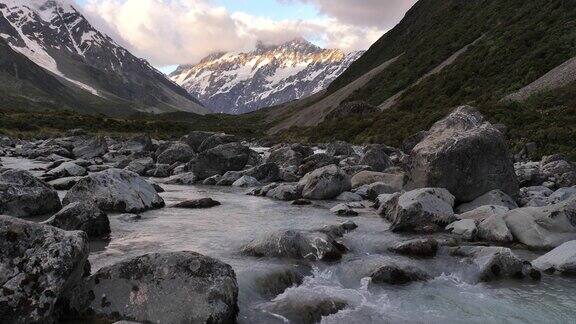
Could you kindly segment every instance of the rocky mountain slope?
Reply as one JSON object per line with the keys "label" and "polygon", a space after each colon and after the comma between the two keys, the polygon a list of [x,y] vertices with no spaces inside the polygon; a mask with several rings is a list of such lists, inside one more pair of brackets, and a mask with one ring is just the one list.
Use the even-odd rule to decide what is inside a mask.
{"label": "rocky mountain slope", "polygon": [[273,106],[308,96],[324,89],[364,52],[355,52],[347,54],[338,49],[323,49],[303,39],[297,39],[278,46],[267,46],[259,44],[254,51],[247,53],[219,53],[208,56],[197,64],[181,66],[169,77],[175,82],[183,87],[193,95],[198,97],[205,105],[215,111],[236,114],[253,111],[263,107]]}
{"label": "rocky mountain slope", "polygon": [[[66,86],[81,89],[84,93],[71,108],[79,110],[82,104],[91,105],[85,99],[92,102],[96,101],[98,106],[107,107],[127,107],[123,109],[151,112],[185,111],[197,113],[209,112],[194,97],[168,79],[144,60],[136,57],[113,41],[110,37],[96,30],[69,0],[0,0],[0,36],[9,45],[12,50],[21,54],[54,76]],[[20,93],[22,98],[26,93]],[[59,98],[52,98],[57,102]]]}
{"label": "rocky mountain slope", "polygon": [[[510,138],[518,145],[534,140],[545,153],[576,146],[571,138],[576,132],[571,124],[576,108],[573,92],[576,76],[573,72],[573,61],[576,56],[576,3],[559,0],[509,1],[485,0],[419,0],[398,25],[387,33],[330,85],[326,92],[314,98],[295,102],[266,111],[265,119],[272,124],[272,133],[285,132],[287,138],[304,138],[311,141],[323,141],[336,138],[359,142],[371,141],[384,142],[390,145],[399,145],[410,136],[429,127],[458,105],[471,104],[478,106],[492,122],[508,124]],[[327,116],[344,103],[363,101],[370,107],[379,107],[381,111],[367,116],[350,115],[346,122],[325,120]],[[511,103],[507,98],[515,98],[518,91],[522,94],[521,99]]]}

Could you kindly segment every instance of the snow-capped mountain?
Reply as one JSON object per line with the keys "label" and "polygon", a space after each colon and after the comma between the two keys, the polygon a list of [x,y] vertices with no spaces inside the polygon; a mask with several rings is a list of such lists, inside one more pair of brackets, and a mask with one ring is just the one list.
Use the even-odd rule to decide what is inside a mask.
{"label": "snow-capped mountain", "polygon": [[210,55],[197,64],[180,66],[170,75],[171,79],[197,97],[207,107],[216,112],[239,114],[305,97],[324,89],[364,52],[355,52],[347,54],[337,49],[323,49],[303,39],[297,39],[278,46],[266,46],[260,43],[254,51],[247,53],[219,53]]}
{"label": "snow-capped mountain", "polygon": [[112,104],[129,102],[133,109],[151,112],[161,112],[182,110],[199,113],[209,112],[195,98],[152,67],[147,61],[137,58],[106,35],[94,28],[75,6],[71,0],[0,0],[0,35],[13,50],[20,53],[55,76],[66,85],[80,88],[98,98],[92,100],[106,101]]}

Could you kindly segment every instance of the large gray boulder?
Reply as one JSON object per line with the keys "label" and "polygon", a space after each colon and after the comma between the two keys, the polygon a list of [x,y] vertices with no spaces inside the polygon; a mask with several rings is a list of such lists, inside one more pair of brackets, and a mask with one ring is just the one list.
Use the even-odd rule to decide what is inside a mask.
{"label": "large gray boulder", "polygon": [[88,239],[85,233],[79,231],[69,232],[54,227],[26,221],[7,216],[0,216],[0,284],[0,323],[51,323],[57,320],[54,315],[57,302],[68,289],[79,282],[83,274],[88,255]]}
{"label": "large gray boulder", "polygon": [[88,173],[85,168],[76,164],[72,162],[64,162],[57,167],[45,173],[44,178],[51,180],[66,177],[84,176]]}
{"label": "large gray boulder", "polygon": [[191,147],[195,152],[199,152],[200,145],[208,138],[216,134],[217,133],[211,132],[198,131],[194,131],[184,136],[180,139],[180,141],[185,143]]}
{"label": "large gray boulder", "polygon": [[91,138],[81,138],[74,142],[74,146],[72,152],[75,158],[91,159],[102,156],[108,152],[108,145],[105,138],[102,136],[98,136]]}
{"label": "large gray boulder", "polygon": [[564,243],[542,256],[536,259],[532,262],[533,266],[539,270],[549,272],[558,272],[564,274],[576,274],[576,240]]}
{"label": "large gray boulder", "polygon": [[240,141],[239,138],[233,135],[226,134],[222,133],[217,133],[205,139],[199,147],[197,151],[202,152],[211,149],[220,145],[231,143],[235,143]]}
{"label": "large gray boulder", "polygon": [[[154,160],[150,157],[142,157],[144,158],[139,158],[131,161],[124,169],[138,174],[142,176],[146,174],[146,172],[154,167]],[[154,172],[152,175],[156,175]]]}
{"label": "large gray boulder", "polygon": [[103,238],[108,237],[111,231],[109,220],[106,214],[100,210],[94,204],[83,202],[75,202],[66,206],[60,211],[44,222],[44,224],[56,227],[69,231],[78,230],[86,232],[89,238]]}
{"label": "large gray boulder", "polygon": [[314,154],[313,150],[310,147],[299,144],[294,144],[290,145],[282,145],[277,147],[273,147],[267,160],[267,163],[273,163],[277,164],[280,168],[294,167],[298,167],[303,163],[304,159]]}
{"label": "large gray boulder", "polygon": [[539,278],[538,273],[516,256],[509,248],[499,247],[462,246],[461,246],[462,247],[452,248],[450,252],[455,256],[463,257],[477,270],[476,280],[484,282],[504,278],[521,278],[529,274],[533,278]]}
{"label": "large gray boulder", "polygon": [[222,175],[228,171],[241,171],[246,165],[250,156],[250,150],[249,148],[238,143],[230,143],[217,146],[208,150],[201,152],[192,166],[192,170],[201,180],[218,174]]}
{"label": "large gray boulder", "polygon": [[509,243],[513,241],[513,236],[508,227],[502,215],[493,215],[481,221],[478,225],[478,230],[477,235],[479,239],[491,242],[504,243]]}
{"label": "large gray boulder", "polygon": [[379,212],[381,216],[389,220],[391,224],[390,230],[398,232],[431,232],[442,231],[449,224],[457,220],[453,212],[454,198],[447,190],[439,188],[423,188],[407,192],[403,194],[398,193],[389,195],[381,201]]}
{"label": "large gray boulder", "polygon": [[157,163],[162,164],[167,164],[171,165],[178,162],[186,163],[193,159],[196,155],[192,148],[186,144],[181,142],[176,142],[171,145],[157,156]]}
{"label": "large gray boulder", "polygon": [[278,166],[274,163],[266,163],[251,168],[244,171],[241,173],[244,175],[250,176],[255,178],[259,181],[263,183],[268,183],[280,180],[280,170]]}
{"label": "large gray boulder", "polygon": [[373,171],[382,172],[394,165],[390,158],[387,154],[386,148],[380,145],[374,145],[369,147],[364,155],[361,159],[359,163],[361,165],[366,165],[370,166]]}
{"label": "large gray boulder", "polygon": [[370,275],[371,283],[376,284],[384,284],[399,285],[417,281],[427,281],[432,277],[424,271],[414,266],[390,261],[382,265]]}
{"label": "large gray boulder", "polygon": [[330,165],[318,169],[308,174],[301,179],[300,183],[303,187],[302,196],[307,199],[319,200],[332,199],[336,197],[342,193],[351,189],[351,182],[349,176],[336,165]]}
{"label": "large gray boulder", "polygon": [[61,203],[56,191],[45,182],[36,178],[28,171],[18,170],[6,170],[0,174],[0,213],[6,214],[17,217],[23,217],[38,216],[52,213],[61,209]]}
{"label": "large gray boulder", "polygon": [[326,148],[326,152],[328,155],[335,156],[352,156],[356,154],[353,148],[349,143],[342,141],[339,141],[328,144]]}
{"label": "large gray boulder", "polygon": [[143,178],[132,172],[118,169],[109,169],[104,171],[91,174],[81,179],[71,188],[63,199],[63,203],[67,205],[74,202],[91,202],[99,208],[104,211],[126,212],[133,213],[141,212],[149,209],[160,208],[164,206],[164,201],[157,193],[153,186]]}
{"label": "large gray boulder", "polygon": [[509,208],[502,206],[498,206],[486,205],[477,208],[473,210],[457,215],[458,219],[472,219],[478,221],[482,221],[492,216],[497,216],[502,217],[507,214],[510,210]]}
{"label": "large gray boulder", "polygon": [[146,152],[153,151],[155,146],[153,145],[151,137],[147,134],[141,134],[135,136],[131,138],[127,141],[122,144],[122,150],[129,152],[136,153]]}
{"label": "large gray boulder", "polygon": [[238,310],[237,302],[238,288],[235,274],[231,266],[217,260],[192,252],[173,252],[169,253],[154,253],[133,258],[101,269],[87,279],[68,296],[69,314],[77,314],[82,317],[112,320],[127,320],[150,323],[235,323]]}
{"label": "large gray boulder", "polygon": [[297,184],[283,183],[285,184],[280,184],[273,187],[266,191],[265,196],[273,199],[285,201],[289,201],[296,200],[302,198],[302,187]]}
{"label": "large gray boulder", "polygon": [[260,257],[271,257],[301,259],[316,260],[339,260],[346,251],[346,249],[343,245],[336,241],[332,235],[318,231],[282,230],[266,234],[253,240],[242,248],[243,253],[251,256]]}
{"label": "large gray boulder", "polygon": [[542,207],[525,207],[512,210],[506,214],[504,218],[509,229],[516,240],[532,248],[543,249],[549,249],[554,248],[568,241],[576,240],[576,198],[575,198],[556,204]]}
{"label": "large gray boulder", "polygon": [[518,208],[517,203],[512,198],[502,191],[498,189],[496,189],[486,193],[472,201],[468,203],[460,204],[462,205],[457,206],[456,211],[458,213],[464,213],[475,209],[479,207],[488,205],[493,206],[501,206],[505,207],[509,209],[513,209]]}
{"label": "large gray boulder", "polygon": [[513,197],[518,195],[518,183],[505,139],[500,131],[484,120],[483,116],[474,108],[467,106],[456,108],[449,116],[433,125],[426,137],[413,148],[411,155],[409,188],[434,187],[444,188],[451,192],[459,202],[469,202],[491,190],[498,189]]}

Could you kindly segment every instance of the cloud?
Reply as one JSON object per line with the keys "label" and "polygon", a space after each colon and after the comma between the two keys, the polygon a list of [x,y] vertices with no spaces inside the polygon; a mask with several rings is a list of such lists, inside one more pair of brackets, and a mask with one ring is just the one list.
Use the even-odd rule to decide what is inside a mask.
{"label": "cloud", "polygon": [[[147,59],[156,66],[193,63],[212,53],[220,51],[239,51],[253,49],[258,40],[274,45],[299,37],[304,37],[329,48],[338,48],[348,51],[366,49],[383,34],[384,30],[379,26],[353,23],[357,18],[343,16],[331,12],[317,19],[302,20],[298,19],[276,20],[240,12],[231,13],[226,8],[216,5],[210,0],[88,0],[83,10],[95,26],[107,33],[136,55]],[[323,13],[323,0],[315,0],[320,9]],[[338,6],[343,5],[347,2],[330,0],[325,3],[339,2]],[[312,0],[280,0],[284,1],[314,1]]]}

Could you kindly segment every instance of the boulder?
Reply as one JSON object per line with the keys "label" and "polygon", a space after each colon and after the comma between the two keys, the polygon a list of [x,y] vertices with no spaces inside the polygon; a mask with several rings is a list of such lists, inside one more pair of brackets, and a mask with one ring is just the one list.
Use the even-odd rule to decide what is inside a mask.
{"label": "boulder", "polygon": [[165,178],[170,176],[171,174],[171,166],[167,164],[157,164],[148,169],[145,173],[145,175],[149,177],[160,178]]}
{"label": "boulder", "polygon": [[22,220],[7,216],[0,216],[0,280],[0,318],[2,323],[51,323],[56,321],[55,311],[57,302],[69,288],[80,282],[88,257],[88,239],[85,233],[78,231],[66,231],[50,226]]}
{"label": "boulder", "polygon": [[389,157],[386,153],[386,149],[380,145],[373,145],[368,149],[358,164],[362,165],[366,165],[370,166],[372,170],[379,172],[383,172],[384,171],[393,165],[393,164]]}
{"label": "boulder", "polygon": [[482,206],[470,211],[457,215],[458,219],[470,219],[478,221],[482,221],[492,216],[497,216],[502,217],[507,214],[510,210],[506,207],[500,206],[495,206],[485,205],[487,206]]}
{"label": "boulder", "polygon": [[286,201],[296,200],[302,198],[302,187],[296,184],[280,184],[266,191],[265,196],[270,198],[279,200]]}
{"label": "boulder", "polygon": [[192,252],[171,252],[169,253],[154,253],[136,257],[102,268],[88,278],[71,293],[67,301],[69,306],[68,314],[77,314],[82,318],[94,318],[106,320],[129,320],[150,323],[236,323],[238,291],[236,276],[231,266],[217,260]]}
{"label": "boulder", "polygon": [[330,155],[323,153],[318,153],[304,158],[304,159],[298,169],[298,175],[302,176],[319,168],[330,165],[338,163],[338,159]]}
{"label": "boulder", "polygon": [[198,131],[194,131],[184,136],[179,140],[184,143],[185,143],[191,147],[195,152],[199,152],[200,146],[206,139],[216,134],[217,133],[211,132]]}
{"label": "boulder", "polygon": [[81,139],[75,142],[72,152],[75,158],[94,159],[92,158],[101,157],[108,152],[108,145],[104,137],[100,136],[95,136],[97,137],[85,139]]}
{"label": "boulder", "polygon": [[255,280],[255,285],[257,290],[261,295],[269,298],[273,298],[283,293],[288,288],[298,286],[302,284],[305,276],[309,276],[311,273],[311,268],[303,266],[290,266],[273,270],[258,276]]}
{"label": "boulder", "polygon": [[66,178],[61,178],[53,180],[47,183],[51,186],[56,190],[68,190],[72,188],[79,180],[83,178],[84,177],[64,177]]}
{"label": "boulder", "polygon": [[313,150],[310,147],[299,144],[294,144],[290,145],[283,145],[272,149],[266,163],[274,163],[280,167],[283,168],[294,166],[295,167],[299,167],[302,163],[305,158],[314,154]]}
{"label": "boulder", "polygon": [[392,193],[401,191],[403,189],[405,176],[404,173],[395,174],[391,173],[387,173],[371,171],[361,171],[353,176],[351,179],[351,183],[353,188],[358,188],[364,185],[367,185],[379,182],[386,184],[390,188],[388,193]]}
{"label": "boulder", "polygon": [[450,253],[455,256],[465,257],[477,270],[477,280],[483,282],[490,281],[502,278],[521,278],[529,274],[533,278],[539,277],[537,272],[517,257],[509,248],[499,247],[462,246],[450,249]]}
{"label": "boulder", "polygon": [[133,137],[124,143],[122,145],[122,150],[134,153],[149,152],[154,150],[154,145],[151,138],[148,134],[140,134],[142,135],[137,135]]}
{"label": "boulder", "polygon": [[347,221],[345,222],[340,224],[334,225],[327,225],[318,230],[318,231],[329,235],[335,237],[342,237],[347,233],[352,231],[359,227],[358,226],[357,224],[351,221]]}
{"label": "boulder", "polygon": [[213,185],[211,186],[217,185],[217,183],[221,180],[222,176],[220,175],[214,175],[214,176],[207,178],[201,183],[204,185]]}
{"label": "boulder", "polygon": [[534,260],[532,263],[535,268],[541,271],[552,272],[558,272],[564,274],[569,274],[571,275],[576,274],[576,240],[572,240],[564,243],[542,256]]}
{"label": "boulder", "polygon": [[164,201],[157,193],[153,186],[144,179],[132,172],[118,169],[109,169],[104,171],[91,174],[78,181],[68,192],[62,201],[66,205],[75,202],[91,202],[103,211],[127,212],[134,213],[141,212],[149,209],[160,208],[164,206]]}
{"label": "boulder", "polygon": [[221,205],[221,203],[211,198],[201,198],[199,199],[191,200],[187,200],[176,204],[171,207],[175,208],[199,209],[209,208]]}
{"label": "boulder", "polygon": [[356,154],[353,148],[350,144],[343,141],[336,141],[338,142],[334,142],[327,145],[326,152],[328,155],[335,156],[342,156],[346,157],[356,155]]}
{"label": "boulder", "polygon": [[355,211],[346,204],[341,203],[337,205],[330,209],[331,212],[339,216],[346,217],[353,217],[358,216],[358,212]]}
{"label": "boulder", "polygon": [[360,195],[352,192],[347,192],[349,191],[341,193],[338,197],[337,195],[336,200],[340,201],[349,202],[353,202],[362,201],[363,199]]}
{"label": "boulder", "polygon": [[162,153],[158,155],[157,159],[157,163],[162,164],[167,164],[171,165],[177,162],[186,163],[195,158],[196,154],[191,147],[184,143],[179,142],[175,142],[162,152]]}
{"label": "boulder", "polygon": [[260,186],[261,185],[259,181],[255,178],[250,176],[244,175],[233,183],[232,186],[237,187],[241,187],[243,188]]}
{"label": "boulder", "polygon": [[476,221],[472,219],[465,219],[463,220],[459,220],[450,224],[445,228],[452,233],[460,236],[466,240],[473,240],[476,236],[477,232],[477,228]]}
{"label": "boulder", "polygon": [[542,207],[527,207],[515,209],[510,211],[505,215],[504,219],[514,238],[518,241],[532,248],[543,249],[549,249],[554,248],[568,241],[576,240],[576,198],[556,204]]}
{"label": "boulder", "polygon": [[398,254],[416,257],[431,257],[435,256],[439,248],[439,244],[437,240],[433,239],[415,239],[411,240],[397,243],[390,247],[389,250]]}
{"label": "boulder", "polygon": [[370,275],[372,285],[373,284],[380,284],[401,285],[416,281],[427,281],[432,277],[424,271],[416,267],[394,262],[389,262],[382,265]]}
{"label": "boulder", "polygon": [[438,188],[423,188],[403,193],[405,194],[396,193],[388,197],[380,207],[379,212],[383,217],[387,219],[392,223],[390,229],[396,232],[406,231],[413,232],[434,232],[443,230],[449,224],[457,220],[453,212],[454,198],[447,190]]}
{"label": "boulder", "polygon": [[228,171],[223,175],[222,175],[216,184],[216,185],[221,186],[230,186],[244,175],[241,171]]}
{"label": "boulder", "polygon": [[90,203],[80,202],[75,202],[66,206],[61,210],[43,223],[48,225],[60,228],[64,230],[71,231],[78,230],[83,231],[87,234],[89,238],[107,238],[111,232],[109,220],[106,214]]}
{"label": "boulder", "polygon": [[280,180],[280,170],[278,166],[274,163],[266,163],[251,168],[242,172],[244,173],[242,174],[253,177],[259,181],[263,183],[268,183]]}
{"label": "boulder", "polygon": [[513,236],[509,229],[504,220],[503,215],[492,215],[485,219],[480,222],[477,227],[477,236],[479,239],[491,242],[504,243],[509,243],[513,241]]}
{"label": "boulder", "polygon": [[426,137],[413,148],[411,156],[409,188],[434,187],[445,188],[453,194],[458,202],[469,202],[494,189],[498,189],[515,198],[518,193],[518,183],[505,139],[500,131],[484,120],[483,116],[474,108],[467,106],[457,108],[449,116],[433,125]]}
{"label": "boulder", "polygon": [[495,206],[501,206],[505,207],[509,209],[514,209],[519,207],[514,200],[504,192],[500,190],[496,189],[488,192],[472,201],[468,203],[460,204],[462,205],[457,206],[456,211],[458,213],[464,213],[475,209],[479,207],[488,205]]}
{"label": "boulder", "polygon": [[253,240],[242,248],[243,253],[251,256],[260,257],[271,257],[316,260],[325,260],[327,261],[340,259],[347,249],[340,243],[338,243],[332,235],[316,231],[280,230],[275,232],[269,233]]}
{"label": "boulder", "polygon": [[275,298],[271,301],[260,306],[265,314],[274,314],[268,322],[273,323],[280,318],[287,323],[296,323],[309,324],[320,323],[324,317],[335,314],[347,307],[346,301],[338,297],[332,296],[321,289],[315,290],[306,289],[302,294],[296,288]]}
{"label": "boulder", "polygon": [[6,170],[0,174],[0,213],[2,213],[17,217],[25,217],[38,216],[52,213],[61,209],[61,203],[56,191],[45,182],[36,178],[28,171],[18,170]]}
{"label": "boulder", "polygon": [[232,143],[236,143],[240,141],[236,136],[222,133],[217,133],[205,139],[202,143],[198,149],[199,152],[203,152],[210,149],[214,148],[220,145]]}
{"label": "boulder", "polygon": [[183,185],[192,185],[197,182],[198,179],[195,173],[191,172],[186,172],[184,173],[177,174],[175,175],[170,177],[164,181],[162,181],[166,184]]}
{"label": "boulder", "polygon": [[217,146],[208,150],[201,152],[192,166],[192,170],[201,180],[218,174],[222,175],[228,171],[241,171],[246,165],[250,155],[250,149],[238,143],[230,143]]}
{"label": "boulder", "polygon": [[571,162],[562,154],[556,154],[556,155],[544,157],[541,162],[541,173],[543,174],[543,178],[548,179],[554,179],[555,186],[559,188],[568,187],[576,185],[576,166]]}
{"label": "boulder", "polygon": [[72,162],[63,162],[57,167],[45,173],[44,178],[51,180],[66,177],[70,177],[83,176],[87,174],[87,170],[83,167],[76,164]]}
{"label": "boulder", "polygon": [[306,175],[300,182],[303,187],[302,196],[307,199],[320,200],[333,199],[343,192],[348,191],[351,189],[350,179],[347,174],[343,172],[340,168],[335,165],[330,165],[318,169]]}
{"label": "boulder", "polygon": [[[146,157],[142,158],[136,159],[130,162],[124,169],[135,173],[141,176],[146,175],[147,171],[153,168],[154,166],[154,160],[150,157]],[[152,173],[153,177],[157,173]],[[158,171],[157,168],[156,171]]]}

